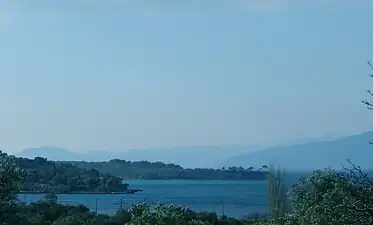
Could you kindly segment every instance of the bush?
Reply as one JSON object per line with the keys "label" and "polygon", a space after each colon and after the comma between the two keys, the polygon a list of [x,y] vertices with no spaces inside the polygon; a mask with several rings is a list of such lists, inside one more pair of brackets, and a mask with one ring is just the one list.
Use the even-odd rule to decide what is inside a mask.
{"label": "bush", "polygon": [[292,201],[293,211],[284,215],[282,218],[274,218],[258,221],[256,225],[344,225],[349,224],[364,225],[373,224],[373,181],[357,167],[353,167],[344,172],[337,171],[329,169],[314,171],[309,178],[301,180],[298,184],[294,185],[292,193]]}
{"label": "bush", "polygon": [[373,182],[363,173],[355,168],[347,172],[340,172],[332,170],[316,171],[306,180],[301,182],[295,186],[293,198],[294,198],[294,214],[296,215],[300,225],[307,224],[322,224],[329,225],[352,224],[373,224]]}

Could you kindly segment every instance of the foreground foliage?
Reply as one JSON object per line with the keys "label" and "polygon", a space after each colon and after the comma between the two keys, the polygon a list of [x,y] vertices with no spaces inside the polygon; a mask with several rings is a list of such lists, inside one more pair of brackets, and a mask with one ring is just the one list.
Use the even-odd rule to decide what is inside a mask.
{"label": "foreground foliage", "polygon": [[7,225],[121,225],[125,224],[132,225],[146,225],[150,224],[167,225],[243,225],[245,221],[241,221],[231,218],[220,218],[214,213],[197,213],[191,210],[185,208],[169,205],[156,205],[153,210],[148,204],[140,204],[133,206],[128,209],[117,212],[114,216],[100,215],[90,212],[88,208],[82,205],[74,206],[61,205],[50,201],[41,201],[27,205],[3,205],[0,209],[0,224]]}
{"label": "foreground foliage", "polygon": [[271,218],[265,221],[261,221],[260,224],[265,224],[312,225],[345,225],[349,224],[360,225],[364,225],[373,224],[373,181],[359,168],[350,163],[351,167],[344,171],[337,171],[328,169],[315,171],[309,178],[301,180],[298,184],[294,185],[292,192],[292,212],[288,213],[281,217]]}
{"label": "foreground foliage", "polygon": [[15,157],[2,157],[1,150],[0,153],[0,204],[10,203],[14,201],[15,199],[15,195],[18,191],[24,180],[24,174],[22,170],[16,165],[15,161]]}

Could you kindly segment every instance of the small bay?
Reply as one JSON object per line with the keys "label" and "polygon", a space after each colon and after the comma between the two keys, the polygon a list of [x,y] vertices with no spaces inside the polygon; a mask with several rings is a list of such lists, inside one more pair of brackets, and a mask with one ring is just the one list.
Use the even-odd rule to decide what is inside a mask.
{"label": "small bay", "polygon": [[[153,205],[162,202],[168,204],[180,205],[198,211],[206,211],[215,212],[220,215],[224,214],[229,216],[240,217],[250,214],[257,213],[265,213],[267,209],[267,196],[266,181],[232,181],[170,180],[131,180],[125,182],[129,183],[131,188],[138,188],[144,191],[133,194],[119,195],[113,195],[109,194],[105,195],[81,194],[58,194],[58,203],[75,205],[84,203],[90,210],[95,211],[97,206],[97,212],[102,213],[113,213],[122,207],[122,209],[141,202],[146,202]],[[43,194],[20,194],[18,200],[29,203],[43,199]]]}
{"label": "small bay", "polygon": [[[267,213],[267,181],[244,181],[236,180],[232,181],[228,180],[130,180],[122,182],[127,182],[131,188],[140,189],[143,191],[133,194],[118,195],[106,194],[58,194],[58,202],[62,204],[73,204],[71,205],[83,204],[87,206],[91,211],[95,212],[111,214],[122,208],[126,208],[137,203],[145,202],[154,205],[160,202],[168,204],[180,205],[198,211],[204,211],[215,212],[219,215],[225,215],[239,218],[247,215],[251,215],[256,213],[263,214]],[[43,194],[20,194],[18,200],[29,203],[43,199]],[[286,176],[287,183],[290,185],[298,181],[298,177],[304,177],[309,175],[309,173],[291,173]]]}

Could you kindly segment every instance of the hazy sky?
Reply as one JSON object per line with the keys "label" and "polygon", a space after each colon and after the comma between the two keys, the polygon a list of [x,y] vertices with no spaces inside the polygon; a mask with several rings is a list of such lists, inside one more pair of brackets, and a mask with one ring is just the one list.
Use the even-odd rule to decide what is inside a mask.
{"label": "hazy sky", "polygon": [[123,0],[32,0],[1,0],[0,8],[0,147],[9,152],[18,151],[22,148],[44,145],[55,145],[78,151],[93,149],[119,149],[197,145],[243,144],[263,143],[290,139],[345,135],[370,130],[373,125],[373,112],[369,112],[359,102],[366,97],[365,89],[373,86],[373,79],[369,79],[367,61],[373,58],[373,0],[318,0],[314,1],[288,0]]}

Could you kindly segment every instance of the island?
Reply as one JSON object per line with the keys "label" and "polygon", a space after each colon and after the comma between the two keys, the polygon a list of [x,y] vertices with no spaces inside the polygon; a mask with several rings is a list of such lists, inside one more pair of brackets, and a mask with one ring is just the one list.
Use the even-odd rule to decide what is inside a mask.
{"label": "island", "polygon": [[21,189],[21,193],[30,194],[50,193],[63,194],[132,194],[142,190],[134,189],[130,189],[128,184],[123,182],[122,178],[110,174],[101,172],[95,169],[86,169],[80,168],[74,165],[65,163],[50,161],[45,158],[39,157],[32,159],[10,156],[0,151],[0,159],[11,161],[19,167],[22,171],[24,179]]}
{"label": "island", "polygon": [[125,180],[143,179],[146,180],[173,180],[177,179],[184,180],[263,180],[267,179],[267,172],[266,167],[256,169],[252,167],[247,168],[239,167],[231,167],[218,169],[200,168],[191,169],[189,168],[184,168],[179,165],[171,164],[167,164],[160,162],[137,161],[135,162],[117,159],[116,159],[105,162],[94,162],[78,161],[60,162],[69,165],[73,165],[79,168],[87,170],[95,170],[104,173],[108,173],[120,177]]}

